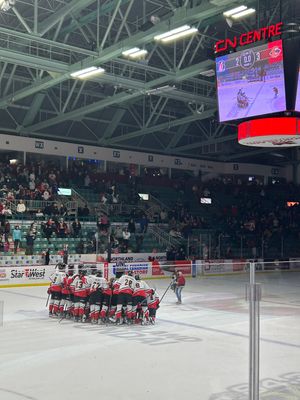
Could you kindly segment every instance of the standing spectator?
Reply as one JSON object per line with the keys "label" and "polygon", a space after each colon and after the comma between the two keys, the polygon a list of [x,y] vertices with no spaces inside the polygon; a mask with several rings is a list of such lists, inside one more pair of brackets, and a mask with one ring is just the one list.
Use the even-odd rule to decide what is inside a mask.
{"label": "standing spectator", "polygon": [[7,221],[6,220],[4,227],[5,242],[6,240],[7,242],[8,237],[10,234],[10,223]]}
{"label": "standing spectator", "polygon": [[57,237],[64,238],[65,238],[68,232],[68,227],[67,225],[62,218],[61,218],[58,224],[57,225]]}
{"label": "standing spectator", "polygon": [[50,194],[48,190],[46,190],[44,191],[42,196],[44,201],[48,201],[50,198]]}
{"label": "standing spectator", "polygon": [[49,265],[50,259],[50,248],[48,248],[44,254],[45,260],[45,265]]}
{"label": "standing spectator", "polygon": [[90,211],[87,204],[85,204],[84,208],[82,210],[82,216],[87,217],[89,216],[90,212]]}
{"label": "standing spectator", "polygon": [[185,279],[181,271],[178,271],[176,274],[176,279],[175,283],[176,285],[175,292],[177,299],[177,303],[175,304],[182,304],[182,300],[181,293],[185,285]]}
{"label": "standing spectator", "polygon": [[133,218],[132,218],[129,220],[128,227],[127,226],[128,230],[131,234],[135,234],[136,229],[135,227],[135,223]]}
{"label": "standing spectator", "polygon": [[75,220],[72,224],[73,235],[75,238],[80,236],[81,228],[81,223],[77,220],[79,219],[75,219]]}
{"label": "standing spectator", "polygon": [[130,238],[131,235],[127,228],[126,227],[123,231],[123,243],[125,251],[127,252]]}
{"label": "standing spectator", "polygon": [[68,264],[68,244],[64,244],[63,249],[63,262],[64,264]]}
{"label": "standing spectator", "polygon": [[16,225],[12,232],[14,244],[14,253],[16,254],[20,245],[22,234],[19,225]]}
{"label": "standing spectator", "polygon": [[26,255],[33,255],[34,242],[36,237],[34,232],[33,230],[29,230],[26,236]]}
{"label": "standing spectator", "polygon": [[148,226],[148,222],[149,222],[145,214],[144,214],[141,219],[140,222],[140,229],[142,234],[145,234],[147,231]]}
{"label": "standing spectator", "polygon": [[41,225],[43,226],[43,230],[46,238],[47,238],[48,242],[50,242],[50,239],[54,230],[55,230],[55,225],[54,221],[50,218],[49,218],[45,225]]}

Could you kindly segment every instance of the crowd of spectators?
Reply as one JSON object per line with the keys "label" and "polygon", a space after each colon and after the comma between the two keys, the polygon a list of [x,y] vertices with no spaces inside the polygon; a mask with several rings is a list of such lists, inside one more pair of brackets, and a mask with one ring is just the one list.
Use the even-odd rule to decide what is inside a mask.
{"label": "crowd of spectators", "polygon": [[[196,232],[209,229],[214,230],[219,241],[227,242],[224,253],[227,258],[237,256],[234,244],[243,238],[243,246],[251,250],[252,255],[256,256],[272,247],[278,247],[283,238],[298,237],[300,229],[300,208],[296,201],[300,198],[299,186],[282,183],[276,180],[266,186],[258,179],[244,180],[240,178],[217,178],[203,183],[200,178],[188,177],[172,180],[162,173],[148,174],[147,170],[142,178],[131,174],[130,170],[121,170],[117,173],[103,173],[94,166],[79,161],[70,163],[67,171],[52,162],[31,162],[24,166],[20,163],[12,164],[5,162],[0,162],[0,230],[1,234],[0,249],[4,251],[18,251],[21,242],[26,242],[26,250],[30,255],[34,250],[34,243],[37,231],[31,228],[23,238],[19,238],[18,227],[10,227],[9,219],[15,211],[19,215],[27,216],[27,200],[40,200],[45,202],[43,208],[35,211],[32,219],[41,220],[42,233],[51,243],[51,237],[66,238],[72,237],[80,238],[81,226],[79,221],[70,220],[66,206],[58,196],[58,188],[75,186],[88,189],[97,194],[100,205],[106,207],[108,215],[102,213],[97,222],[97,231],[89,238],[88,243],[78,243],[77,250],[83,252],[93,251],[107,248],[109,242],[113,252],[140,251],[149,222],[161,224],[168,230],[169,235],[183,243]],[[147,212],[146,204],[142,204],[145,212],[141,213],[139,193],[141,185],[154,184],[168,188],[175,193],[172,203],[165,207],[162,203],[151,216]],[[120,204],[129,204],[133,207],[128,215],[128,225],[126,229],[110,229],[110,218]],[[78,216],[81,220],[92,213],[87,203],[78,209]],[[126,193],[120,190],[120,183],[126,183]],[[180,250],[181,246],[170,251],[177,254]],[[211,203],[202,203],[202,199],[210,199]],[[287,201],[297,203],[288,208]],[[214,250],[215,256],[220,256],[220,250]],[[15,210],[11,208],[12,201],[15,205]]]}

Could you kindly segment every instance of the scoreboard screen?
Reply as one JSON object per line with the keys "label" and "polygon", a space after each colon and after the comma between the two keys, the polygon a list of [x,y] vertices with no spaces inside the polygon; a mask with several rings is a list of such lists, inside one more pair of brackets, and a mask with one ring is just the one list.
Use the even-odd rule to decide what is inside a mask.
{"label": "scoreboard screen", "polygon": [[295,111],[296,111],[300,112],[300,67],[299,69],[298,78],[297,93],[296,100]]}
{"label": "scoreboard screen", "polygon": [[229,121],[285,111],[286,107],[285,82],[284,77],[283,50],[282,41],[278,40],[273,42],[216,58],[216,70],[219,116],[220,122]]}

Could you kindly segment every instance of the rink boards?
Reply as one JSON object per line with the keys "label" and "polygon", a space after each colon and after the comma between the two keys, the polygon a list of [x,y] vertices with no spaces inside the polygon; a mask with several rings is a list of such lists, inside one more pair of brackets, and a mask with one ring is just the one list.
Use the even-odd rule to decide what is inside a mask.
{"label": "rink boards", "polygon": [[[90,262],[85,264],[88,275],[90,268],[96,266],[98,270],[102,271],[104,277],[108,279],[117,275],[117,273],[126,270],[132,270],[135,274],[139,274],[142,279],[167,278],[180,269],[185,276],[208,276],[247,273],[249,270],[249,263],[254,260],[239,259],[237,260],[204,260],[182,261],[166,261],[140,262],[116,263],[100,262],[94,263]],[[56,265],[23,265],[14,266],[0,266],[0,288],[27,286],[46,286],[50,284],[51,276],[56,272]],[[296,259],[291,259],[284,261],[265,261],[259,258],[256,262],[256,270],[260,272],[283,271],[300,271],[300,260]],[[78,264],[75,264],[75,273],[77,273]]]}

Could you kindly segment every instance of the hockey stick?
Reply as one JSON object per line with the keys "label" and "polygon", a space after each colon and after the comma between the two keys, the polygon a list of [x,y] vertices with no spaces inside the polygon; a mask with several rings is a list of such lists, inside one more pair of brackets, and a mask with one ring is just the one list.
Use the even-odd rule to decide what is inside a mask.
{"label": "hockey stick", "polygon": [[174,281],[171,281],[164,293],[161,298],[159,302],[159,304],[160,304],[168,291],[171,286],[173,282]]}
{"label": "hockey stick", "polygon": [[49,293],[48,296],[45,307],[47,308],[48,306],[49,300],[51,293]]}

